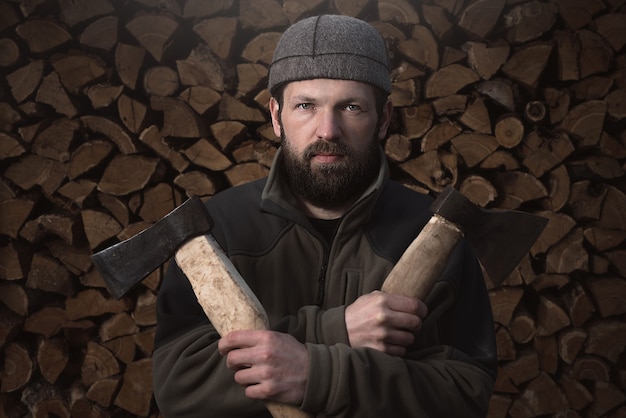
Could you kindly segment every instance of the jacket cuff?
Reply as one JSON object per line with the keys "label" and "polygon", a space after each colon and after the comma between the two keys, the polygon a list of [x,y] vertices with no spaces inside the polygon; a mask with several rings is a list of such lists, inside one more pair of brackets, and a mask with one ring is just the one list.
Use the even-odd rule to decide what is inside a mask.
{"label": "jacket cuff", "polygon": [[309,374],[303,400],[301,406],[301,410],[317,413],[324,411],[326,406],[332,385],[331,380],[333,373],[329,372],[332,370],[332,357],[330,351],[331,347],[323,344],[315,344],[307,343],[306,345],[309,355]]}
{"label": "jacket cuff", "polygon": [[340,306],[328,309],[323,312],[318,323],[317,334],[319,338],[317,342],[328,345],[332,345],[340,343],[349,345],[349,339],[345,322],[345,306]]}

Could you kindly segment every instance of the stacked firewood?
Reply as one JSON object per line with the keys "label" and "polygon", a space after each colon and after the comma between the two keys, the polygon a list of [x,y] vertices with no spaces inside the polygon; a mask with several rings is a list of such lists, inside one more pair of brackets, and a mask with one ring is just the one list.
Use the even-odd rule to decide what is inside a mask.
{"label": "stacked firewood", "polygon": [[112,299],[91,263],[90,254],[142,231],[191,196],[209,197],[220,191],[266,175],[278,144],[270,126],[266,85],[269,63],[278,37],[290,23],[312,14],[335,13],[360,17],[374,24],[386,38],[393,65],[395,114],[389,138],[382,144],[391,164],[393,178],[433,196],[452,184],[482,207],[529,211],[549,218],[548,226],[521,264],[500,287],[489,285],[499,352],[499,372],[489,417],[626,417],[626,48],[626,0],[0,0],[0,417],[91,417],[160,416],[152,396],[151,357],[155,327],[155,302],[164,269],[156,270],[125,298]]}

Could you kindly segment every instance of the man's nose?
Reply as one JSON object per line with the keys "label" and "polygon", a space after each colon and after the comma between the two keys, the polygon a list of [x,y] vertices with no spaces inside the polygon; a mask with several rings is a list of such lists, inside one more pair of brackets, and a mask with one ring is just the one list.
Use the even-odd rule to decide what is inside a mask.
{"label": "man's nose", "polygon": [[337,139],[340,135],[341,130],[340,127],[340,118],[334,110],[323,110],[318,113],[318,122],[317,129],[316,133],[319,139],[330,141]]}

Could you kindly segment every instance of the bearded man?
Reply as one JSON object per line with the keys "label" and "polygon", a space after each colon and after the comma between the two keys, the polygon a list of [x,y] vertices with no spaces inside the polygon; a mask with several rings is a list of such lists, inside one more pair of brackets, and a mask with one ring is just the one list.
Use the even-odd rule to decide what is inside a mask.
{"label": "bearded man", "polygon": [[390,70],[384,41],[375,28],[361,20],[344,16],[324,15],[305,19],[288,28],[278,43],[269,75],[270,109],[274,130],[282,142],[267,178],[221,192],[205,203],[216,225],[212,233],[263,305],[270,319],[270,330],[236,331],[220,337],[202,311],[184,274],[173,262],[159,292],[157,335],[154,356],[154,389],[158,406],[165,417],[270,417],[263,400],[293,405],[314,416],[341,417],[485,417],[496,374],[496,353],[491,311],[480,267],[465,242],[458,246],[439,281],[424,301],[379,291],[388,273],[431,216],[428,209],[432,199],[390,180],[388,165],[379,143],[386,137],[392,115]]}

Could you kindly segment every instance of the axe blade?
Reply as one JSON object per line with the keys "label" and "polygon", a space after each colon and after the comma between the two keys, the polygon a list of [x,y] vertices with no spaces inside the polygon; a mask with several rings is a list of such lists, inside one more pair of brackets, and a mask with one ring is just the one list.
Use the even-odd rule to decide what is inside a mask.
{"label": "axe blade", "polygon": [[448,221],[459,227],[475,252],[483,267],[494,284],[499,285],[515,268],[528,252],[543,230],[548,222],[546,218],[526,212],[511,210],[484,209],[477,206],[461,193],[452,188],[447,188],[435,201],[431,206],[431,210]]}
{"label": "axe blade", "polygon": [[124,295],[144,278],[170,258],[181,244],[191,238],[209,232],[214,224],[206,208],[201,200],[194,196],[186,201],[163,218],[148,228],[134,236],[92,255],[91,258],[96,268],[102,276],[110,293],[118,299]]}

